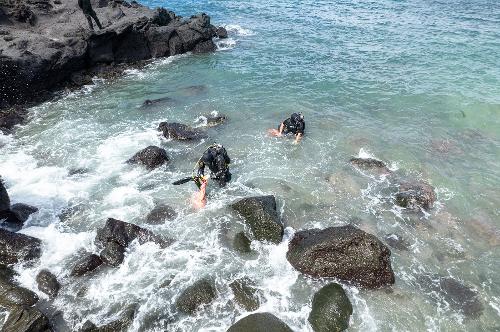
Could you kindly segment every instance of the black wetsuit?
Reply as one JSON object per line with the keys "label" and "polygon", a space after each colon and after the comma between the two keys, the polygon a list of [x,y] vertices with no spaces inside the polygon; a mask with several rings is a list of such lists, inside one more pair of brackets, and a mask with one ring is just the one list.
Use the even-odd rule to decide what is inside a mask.
{"label": "black wetsuit", "polygon": [[291,118],[287,118],[284,122],[283,120],[284,127],[283,130],[283,134],[287,135],[288,134],[292,134],[296,135],[299,134],[304,135],[305,127],[305,122],[302,120],[295,120]]}
{"label": "black wetsuit", "polygon": [[91,30],[95,30],[94,29],[92,21],[92,17],[94,19],[99,29],[102,29],[102,26],[96,14],[91,5],[91,4],[90,0],[78,0],[78,4],[79,6],[82,10],[89,24]]}
{"label": "black wetsuit", "polygon": [[231,180],[231,174],[228,166],[230,162],[230,159],[224,147],[220,146],[210,146],[204,153],[200,159],[197,165],[198,169],[198,176],[203,176],[205,167],[207,165],[211,172],[211,178],[216,179],[221,187]]}

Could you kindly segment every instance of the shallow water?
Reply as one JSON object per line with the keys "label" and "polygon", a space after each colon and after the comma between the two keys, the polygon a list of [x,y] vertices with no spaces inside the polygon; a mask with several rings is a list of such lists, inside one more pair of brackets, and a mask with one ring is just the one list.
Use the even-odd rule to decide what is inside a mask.
{"label": "shallow water", "polygon": [[[87,318],[100,325],[113,319],[128,304],[140,304],[131,331],[225,331],[234,321],[248,313],[233,304],[229,282],[245,275],[256,281],[261,293],[261,311],[272,312],[296,331],[312,331],[307,321],[313,294],[328,281],[311,280],[299,274],[286,261],[287,242],[297,229],[353,224],[383,239],[386,234],[397,233],[408,241],[409,251],[392,250],[392,263],[397,283],[389,290],[366,290],[344,285],[354,308],[349,331],[417,331],[500,330],[500,222],[500,157],[500,6],[494,1],[357,1],[253,1],[171,1],[165,4],[183,16],[202,11],[210,14],[213,23],[227,26],[231,39],[218,42],[220,51],[209,55],[185,55],[152,62],[142,70],[130,70],[125,77],[112,82],[96,80],[94,85],[31,109],[31,122],[17,131],[15,137],[0,137],[0,173],[6,181],[12,201],[32,204],[41,208],[21,232],[43,239],[44,253],[38,265],[18,268],[20,283],[36,291],[35,276],[44,267],[55,273],[64,286],[52,305],[63,312],[64,323],[57,330],[76,330]],[[129,246],[124,264],[75,281],[67,276],[79,250],[94,251],[95,230],[111,217],[143,225],[146,214],[158,203],[167,203],[179,211],[179,217],[160,226],[144,226],[178,240],[166,250],[151,244]],[[232,237],[245,226],[227,206],[241,196],[275,194],[286,229],[285,241],[277,246],[252,242],[256,255],[241,256],[231,249]],[[225,190],[209,185],[208,206],[199,213],[187,205],[194,185],[174,186],[170,182],[190,174],[192,167],[208,144],[215,140],[225,145],[232,160],[233,180]],[[469,320],[420,278],[427,274],[449,275],[477,291],[484,308],[481,317]],[[391,198],[399,178],[418,178],[435,185],[439,200],[429,215],[413,215],[394,207]],[[207,130],[210,138],[196,144],[164,140],[155,129],[161,120],[193,124],[200,115],[215,111],[230,118],[225,125]],[[216,279],[218,300],[194,317],[177,316],[172,304],[186,286],[206,275]],[[308,133],[300,145],[266,136],[266,132],[295,110],[305,113]],[[172,162],[151,172],[123,163],[137,151],[151,144],[165,147]],[[347,162],[352,155],[371,156],[384,160],[394,171],[394,177],[380,177],[353,169]],[[143,100],[167,97],[174,99],[143,109]],[[86,169],[84,174],[68,175],[73,169]],[[160,1],[149,1],[149,6],[166,5]]]}

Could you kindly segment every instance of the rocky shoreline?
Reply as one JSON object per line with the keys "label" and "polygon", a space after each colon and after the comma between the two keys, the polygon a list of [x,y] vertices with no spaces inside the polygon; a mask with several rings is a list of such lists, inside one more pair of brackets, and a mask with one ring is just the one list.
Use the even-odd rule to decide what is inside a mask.
{"label": "rocky shoreline", "polygon": [[9,0],[0,4],[0,110],[10,109],[0,113],[0,127],[7,127],[4,131],[12,129],[13,124],[23,122],[25,115],[22,106],[29,106],[49,99],[54,96],[54,92],[67,88],[74,88],[91,83],[94,76],[105,77],[115,77],[132,65],[136,66],[150,59],[171,56],[188,52],[199,53],[213,52],[216,48],[212,39],[219,35],[221,39],[228,36],[224,28],[211,25],[209,15],[199,14],[186,19],[164,8],[151,9],[134,1],[103,0],[92,1],[93,7],[103,25],[103,30],[91,31],[84,16],[76,1],[62,0]]}

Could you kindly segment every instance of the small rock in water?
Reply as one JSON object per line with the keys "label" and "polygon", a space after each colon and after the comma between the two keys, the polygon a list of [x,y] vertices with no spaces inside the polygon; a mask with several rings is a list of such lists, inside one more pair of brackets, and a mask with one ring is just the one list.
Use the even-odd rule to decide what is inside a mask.
{"label": "small rock in water", "polygon": [[90,171],[86,168],[72,168],[68,170],[68,174],[69,176],[80,175],[88,173]]}
{"label": "small rock in water", "polygon": [[393,248],[403,251],[408,251],[410,246],[410,244],[400,236],[396,234],[387,234],[385,238],[386,243]]}
{"label": "small rock in water", "polygon": [[228,38],[228,33],[226,29],[223,27],[221,26],[217,28],[216,33],[217,37],[220,37],[218,38],[222,39]]}
{"label": "small rock in water", "polygon": [[10,210],[10,199],[8,193],[2,180],[0,176],[0,212]]}
{"label": "small rock in water", "polygon": [[203,85],[193,85],[191,86],[187,86],[179,89],[178,91],[184,95],[187,96],[192,96],[199,95],[203,93],[206,93],[208,90],[207,86]]}
{"label": "small rock in water", "polygon": [[235,236],[233,240],[233,248],[238,251],[244,253],[249,253],[252,251],[251,248],[251,240],[246,236],[244,232],[238,232]]}
{"label": "small rock in water", "polygon": [[286,256],[291,265],[299,271],[316,278],[324,278],[331,277],[355,283],[368,288],[375,288],[394,284],[395,279],[390,260],[391,251],[374,236],[351,225],[337,227],[330,227],[322,230],[316,229],[297,231],[289,244],[289,249]]}
{"label": "small rock in water", "polygon": [[100,256],[103,262],[104,263],[110,266],[116,267],[120,265],[123,261],[124,260],[124,256],[125,248],[119,244],[113,241],[111,241],[106,244],[105,248],[101,251]]}
{"label": "small rock in water", "polygon": [[186,314],[193,315],[200,306],[211,303],[215,299],[217,295],[213,280],[203,279],[196,282],[192,285],[185,289],[181,294],[175,303],[176,308],[181,312]]}
{"label": "small rock in water", "polygon": [[139,164],[144,165],[147,169],[151,170],[155,168],[160,166],[169,161],[167,153],[165,149],[155,146],[149,146],[138,152],[131,158],[127,162],[131,164]]}
{"label": "small rock in water", "polygon": [[16,307],[10,311],[9,315],[3,326],[2,331],[9,332],[48,332],[52,331],[48,318],[37,309],[33,308]]}
{"label": "small rock in water", "polygon": [[46,270],[43,270],[37,275],[36,280],[38,285],[38,289],[46,294],[51,298],[55,298],[57,295],[60,288],[60,285],[55,276],[50,271]]}
{"label": "small rock in water", "polygon": [[372,158],[362,158],[354,157],[350,159],[350,163],[355,166],[361,169],[370,170],[374,170],[378,172],[380,174],[388,174],[392,172],[388,169],[388,168],[385,163],[379,160]]}
{"label": "small rock in water", "polygon": [[156,206],[147,216],[146,219],[146,223],[154,225],[161,224],[163,223],[167,220],[172,220],[176,218],[177,218],[177,214],[175,210],[171,207],[167,205],[164,204]]}
{"label": "small rock in water", "polygon": [[228,118],[224,115],[216,115],[208,114],[210,115],[206,115],[200,116],[200,118],[196,121],[199,122],[204,122],[206,127],[214,127],[220,125],[222,125],[227,119]]}
{"label": "small rock in water", "polygon": [[437,199],[434,187],[422,181],[413,181],[411,182],[405,182],[400,184],[399,191],[395,196],[396,204],[399,206],[406,208],[410,210],[419,211],[421,208],[428,211],[433,208],[434,203]]}
{"label": "small rock in water", "polygon": [[235,297],[236,302],[247,311],[254,311],[258,309],[260,305],[260,302],[255,285],[249,278],[242,278],[234,281],[229,285],[232,290]]}
{"label": "small rock in water", "polygon": [[352,305],[342,286],[336,283],[331,283],[321,288],[314,296],[312,304],[312,310],[309,315],[308,319],[315,332],[338,332],[346,330],[349,325],[349,319],[353,312]]}
{"label": "small rock in water", "polygon": [[75,265],[72,270],[70,274],[70,276],[81,276],[93,271],[97,268],[103,263],[101,258],[98,255],[94,254],[90,254],[80,259]]}
{"label": "small rock in water", "polygon": [[146,99],[143,103],[141,107],[142,108],[144,109],[147,108],[154,106],[168,105],[172,105],[176,103],[176,100],[170,97],[161,97],[163,98],[153,99]]}
{"label": "small rock in water", "polygon": [[37,212],[38,210],[39,209],[33,206],[21,203],[16,203],[11,206],[11,212],[13,212],[19,222],[22,223],[26,222],[28,220],[29,216]]}
{"label": "small rock in water", "polygon": [[173,139],[186,141],[195,140],[199,140],[203,138],[207,138],[206,134],[198,130],[186,125],[178,123],[171,123],[163,122],[159,124],[158,130],[162,132],[165,138],[169,138]]}
{"label": "small rock in water", "polygon": [[293,330],[285,323],[271,313],[264,312],[262,313],[255,313],[247,316],[241,319],[231,326],[226,332],[293,332]]}
{"label": "small rock in water", "polygon": [[268,241],[276,244],[281,242],[284,232],[284,228],[279,219],[276,209],[276,201],[274,196],[259,196],[257,197],[251,197],[242,199],[231,205],[232,208],[243,216],[245,221],[250,227],[255,238],[260,241]]}

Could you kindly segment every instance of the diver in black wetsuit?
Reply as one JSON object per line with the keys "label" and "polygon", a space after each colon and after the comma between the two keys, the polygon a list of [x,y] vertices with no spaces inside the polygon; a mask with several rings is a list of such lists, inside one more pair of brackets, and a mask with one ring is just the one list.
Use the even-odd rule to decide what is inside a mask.
{"label": "diver in black wetsuit", "polygon": [[99,29],[103,28],[95,12],[92,7],[90,0],[78,0],[78,5],[82,10],[89,24],[91,30],[95,30],[94,29],[92,21],[92,17],[94,19]]}
{"label": "diver in black wetsuit", "polygon": [[303,136],[305,131],[305,127],[304,116],[300,113],[293,113],[292,115],[281,123],[278,130],[278,136],[292,134],[296,136],[295,144],[298,143]]}
{"label": "diver in black wetsuit", "polygon": [[208,148],[203,154],[196,166],[198,170],[197,171],[197,178],[200,178],[204,176],[204,171],[206,165],[211,170],[211,177],[217,181],[221,187],[225,186],[227,182],[231,181],[231,174],[229,170],[230,159],[225,148],[220,144],[215,143]]}

